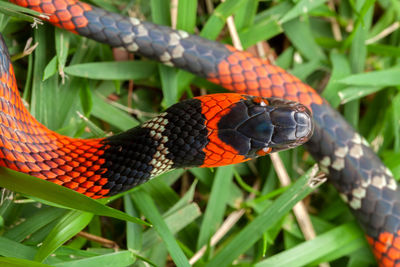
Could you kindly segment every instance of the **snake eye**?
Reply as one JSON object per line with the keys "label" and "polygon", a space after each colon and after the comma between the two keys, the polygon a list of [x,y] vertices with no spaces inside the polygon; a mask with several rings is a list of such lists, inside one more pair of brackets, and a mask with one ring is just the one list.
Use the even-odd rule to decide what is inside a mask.
{"label": "snake eye", "polygon": [[261,105],[259,106],[265,107],[269,105],[270,105],[267,99],[260,97],[253,97],[252,99],[254,103]]}
{"label": "snake eye", "polygon": [[307,108],[305,106],[301,105],[297,105],[296,108],[297,111],[302,113],[306,112]]}
{"label": "snake eye", "polygon": [[272,152],[272,148],[270,147],[265,147],[261,149],[256,152],[257,155],[260,156],[264,156]]}

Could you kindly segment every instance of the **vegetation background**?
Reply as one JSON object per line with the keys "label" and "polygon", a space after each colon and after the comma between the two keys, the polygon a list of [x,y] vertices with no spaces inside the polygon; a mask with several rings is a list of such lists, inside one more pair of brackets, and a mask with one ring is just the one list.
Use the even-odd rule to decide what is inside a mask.
{"label": "vegetation background", "polygon": [[[281,187],[269,157],[242,164],[214,169],[175,170],[128,192],[98,202],[55,185],[1,168],[0,186],[4,187],[0,202],[0,265],[7,266],[187,266],[191,264],[197,266],[328,266],[374,266],[375,262],[362,231],[335,189],[327,183],[314,190],[306,185],[314,161],[302,147],[291,151],[279,153],[289,175],[293,180],[293,185]],[[275,62],[318,90],[368,141],[396,177],[400,177],[400,123],[399,27],[400,3],[396,0],[228,0],[224,2],[208,0],[181,0],[177,3],[164,0],[107,0],[91,0],[92,4],[111,11],[166,25],[176,24],[177,28],[228,44],[236,32],[243,47]],[[37,20],[34,13],[0,0],[0,29],[10,50],[19,86],[32,114],[50,129],[69,136],[88,138],[124,131],[150,118],[175,102],[198,94],[220,92],[222,89],[190,74],[127,54],[123,51],[74,35]],[[290,210],[302,198],[318,237],[306,242],[295,216]],[[230,15],[235,18],[230,30],[234,29],[232,36],[225,22]],[[151,223],[151,227],[137,217]]]}

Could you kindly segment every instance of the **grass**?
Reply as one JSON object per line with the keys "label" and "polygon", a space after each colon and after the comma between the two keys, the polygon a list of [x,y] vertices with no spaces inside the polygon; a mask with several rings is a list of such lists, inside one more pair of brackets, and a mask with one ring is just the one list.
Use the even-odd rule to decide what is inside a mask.
{"label": "grass", "polygon": [[[289,174],[294,180],[293,186],[281,187],[268,157],[249,163],[215,169],[175,170],[130,191],[107,200],[95,201],[52,184],[4,169],[0,169],[0,185],[14,191],[3,190],[0,207],[0,265],[13,266],[162,266],[169,265],[188,266],[190,259],[199,251],[203,251],[195,266],[251,266],[313,266],[326,262],[333,266],[374,266],[375,262],[363,234],[349,210],[331,185],[326,184],[313,191],[306,185],[313,161],[303,148],[279,153]],[[177,27],[210,39],[231,43],[225,22],[230,15],[234,15],[236,29],[245,50],[259,43],[270,48],[267,52],[277,63],[317,89],[369,142],[396,177],[400,177],[400,133],[399,128],[400,112],[399,75],[400,37],[399,30],[400,4],[395,0],[344,0],[332,8],[331,1],[287,0],[260,1],[254,0],[229,0],[219,3],[191,0],[180,0],[177,9]],[[160,65],[149,60],[115,61],[112,48],[74,35],[46,24],[31,28],[33,12],[21,14],[21,9],[0,0],[0,29],[9,47],[20,88],[32,114],[49,128],[66,135],[85,138],[124,131],[146,120],[181,99],[196,95],[205,87],[209,93],[220,91],[218,87],[185,72]],[[93,0],[92,3],[111,11],[135,15],[143,19],[169,25],[171,20],[169,1],[162,0],[142,1],[119,0],[115,1]],[[290,209],[303,197],[310,213],[311,220],[317,234],[315,239],[306,241]],[[32,45],[38,44],[31,54],[23,52],[29,37],[33,37]],[[222,239],[215,244],[213,234],[222,232]]]}

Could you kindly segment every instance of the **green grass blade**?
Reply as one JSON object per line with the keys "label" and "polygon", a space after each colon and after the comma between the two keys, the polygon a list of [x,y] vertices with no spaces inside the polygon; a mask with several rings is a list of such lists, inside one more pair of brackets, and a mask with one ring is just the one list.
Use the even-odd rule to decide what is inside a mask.
{"label": "green grass blade", "polygon": [[13,171],[4,167],[0,167],[0,187],[4,187],[14,191],[34,196],[53,203],[66,207],[93,213],[99,215],[108,216],[136,223],[148,224],[137,218],[132,217],[118,210],[116,210],[104,205],[99,202],[67,188],[55,184],[35,177]]}
{"label": "green grass blade", "polygon": [[193,33],[194,29],[195,29],[197,8],[198,1],[196,0],[186,0],[184,1],[179,1],[178,4],[177,28],[186,31],[190,33]]}
{"label": "green grass blade", "polygon": [[208,20],[201,31],[200,36],[208,39],[215,40],[222,29],[225,25],[227,18],[244,5],[247,0],[228,0],[218,5],[214,12]]}
{"label": "green grass blade", "polygon": [[162,87],[163,92],[163,96],[164,96],[162,105],[165,109],[166,108],[176,103],[178,99],[177,94],[178,87],[177,78],[177,74],[176,70],[170,67],[159,64],[159,70]]}
{"label": "green grass blade", "polygon": [[308,184],[309,177],[315,174],[317,168],[313,167],[277,199],[270,207],[260,214],[252,221],[248,224],[222,249],[218,253],[206,266],[213,267],[217,267],[230,265],[237,257],[251,247],[256,241],[260,239],[265,231],[266,231],[276,223],[284,216],[285,216],[296,203],[312,192],[316,188],[311,188]]}
{"label": "green grass blade", "polygon": [[110,266],[117,267],[123,267],[132,265],[135,261],[135,257],[133,256],[132,252],[128,251],[119,251],[117,252],[111,253],[103,255],[72,261],[65,262],[56,264],[53,266],[60,267],[79,267],[83,266],[88,267],[106,267]]}
{"label": "green grass blade", "polygon": [[35,256],[35,260],[42,262],[52,253],[59,247],[82,230],[82,229],[88,225],[94,214],[84,212],[76,211],[70,211],[59,221],[46,238],[41,245],[38,250]]}
{"label": "green grass blade", "polygon": [[244,48],[247,48],[254,45],[258,42],[272,38],[279,34],[283,31],[281,24],[279,24],[278,20],[274,18],[269,18],[251,27],[245,29],[239,32],[239,36],[241,41]]}
{"label": "green grass blade", "polygon": [[324,60],[326,57],[321,49],[315,41],[310,28],[308,24],[297,19],[296,19],[283,24],[284,31],[285,33],[293,44],[301,53],[303,55],[309,60]]}
{"label": "green grass blade", "polygon": [[53,57],[47,65],[44,70],[43,77],[43,81],[47,80],[48,79],[57,73],[57,62],[58,60],[56,55],[55,57]]}
{"label": "green grass blade", "polygon": [[64,71],[68,74],[72,76],[87,78],[91,79],[110,80],[134,80],[147,78],[155,74],[156,68],[156,63],[148,61],[119,61],[117,62],[106,62],[86,63],[78,64],[66,67]]}
{"label": "green grass blade", "polygon": [[[192,203],[187,205],[176,211],[172,213],[169,212],[169,216],[164,216],[165,222],[170,230],[172,234],[175,234],[182,230],[185,227],[196,220],[201,214],[201,212],[196,204]],[[147,250],[153,247],[157,243],[162,241],[159,235],[157,234],[155,229],[152,228],[148,230],[143,234],[143,250]]]}
{"label": "green grass blade", "polygon": [[302,80],[306,80],[309,75],[316,72],[316,70],[320,69],[323,67],[320,61],[318,60],[311,60],[311,61],[304,63],[300,65],[296,65],[292,70],[291,73],[296,76],[300,79]]}
{"label": "green grass blade", "polygon": [[37,17],[42,15],[41,13],[30,9],[18,6],[15,5],[7,2],[1,1],[0,10],[0,12],[6,15],[18,18],[32,23],[39,20],[34,17]]}
{"label": "green grass blade", "polygon": [[[367,54],[366,42],[367,32],[370,27],[372,19],[373,11],[372,5],[375,0],[362,0],[356,2],[356,9],[359,14],[356,14],[357,18],[354,28],[351,34],[344,43],[346,46],[351,40],[349,56],[350,60],[350,65],[353,73],[358,73],[363,71],[366,62]],[[355,100],[347,103],[344,107],[344,116],[349,123],[356,129],[359,121],[360,105],[359,100]]]}
{"label": "green grass blade", "polygon": [[190,266],[188,261],[186,257],[176,241],[170,230],[157,209],[153,201],[148,194],[141,190],[137,190],[132,196],[133,199],[141,211],[146,217],[153,225],[155,229],[162,239],[172,258],[177,266]]}
{"label": "green grass blade", "polygon": [[400,85],[400,75],[398,75],[400,72],[400,68],[398,67],[383,70],[373,71],[365,73],[356,74],[348,76],[340,80],[341,83],[349,85],[370,86],[395,86]]}
{"label": "green grass blade", "polygon": [[65,31],[58,28],[55,29],[56,36],[55,41],[57,58],[58,60],[58,71],[62,77],[63,74],[64,76],[64,70],[67,60],[69,52],[70,37],[71,33]]}
{"label": "green grass blade", "polygon": [[107,122],[116,127],[122,131],[124,131],[139,125],[139,122],[137,121],[131,116],[125,112],[108,103],[106,97],[97,92],[92,92],[93,102],[92,115]]}
{"label": "green grass blade", "polygon": [[142,190],[146,192],[153,200],[157,205],[158,209],[163,212],[165,211],[179,201],[179,196],[168,184],[163,181],[156,182],[150,181],[150,182],[144,185],[143,184]]}
{"label": "green grass blade", "polygon": [[171,23],[170,10],[170,3],[169,1],[159,0],[151,0],[150,3],[152,11],[151,15],[154,23],[165,25],[170,25]]}
{"label": "green grass blade", "polygon": [[340,103],[343,104],[349,103],[350,101],[357,100],[361,98],[379,91],[383,89],[382,87],[376,86],[352,86],[345,88],[337,93],[340,99]]}
{"label": "green grass blade", "polygon": [[51,50],[51,42],[47,37],[52,33],[53,29],[47,26],[40,31],[36,31],[34,40],[40,44],[34,51],[34,68],[32,84],[32,89],[30,110],[33,116],[41,122],[51,129],[55,129],[56,125],[56,116],[55,112],[50,112],[50,110],[55,110],[55,104],[58,100],[57,92],[59,88],[58,87],[57,77],[53,76],[43,81],[43,75],[46,65],[50,60],[47,55]]}
{"label": "green grass blade", "polygon": [[369,53],[372,53],[377,55],[384,56],[400,57],[400,47],[393,46],[389,45],[381,44],[372,44],[367,46],[367,49]]}
{"label": "green grass blade", "polygon": [[236,12],[235,17],[234,19],[236,28],[240,31],[244,28],[252,27],[250,26],[254,25],[254,19],[259,5],[259,1],[257,0],[247,0],[242,9],[240,9]]}
{"label": "green grass blade", "polygon": [[331,62],[333,67],[329,82],[322,94],[325,98],[333,107],[337,107],[339,105],[340,101],[338,94],[339,91],[345,87],[340,83],[340,79],[341,79],[351,74],[350,64],[347,59],[344,55],[333,51],[330,55]]}
{"label": "green grass blade", "polygon": [[50,223],[58,218],[65,213],[65,210],[52,208],[48,208],[39,211],[25,221],[19,224],[5,233],[4,236],[5,237],[18,242],[22,241],[30,235],[46,225]]}
{"label": "green grass blade", "polygon": [[[129,222],[127,222],[126,225],[126,240],[127,248],[131,250],[133,250],[140,251],[142,247],[142,234],[143,230],[141,226],[137,224]],[[130,196],[128,194],[123,197],[124,201],[125,212],[129,215],[133,217],[136,217],[141,216],[140,215],[136,208],[133,204]]]}
{"label": "green grass blade", "polygon": [[286,14],[284,17],[280,19],[280,23],[284,23],[289,21],[303,14],[305,14],[317,7],[320,6],[328,0],[316,0],[318,1],[312,0],[302,0],[297,2],[295,6],[288,12]]}
{"label": "green grass blade", "polygon": [[15,267],[27,267],[25,266],[34,267],[50,267],[51,265],[44,264],[33,261],[22,259],[6,257],[1,257],[0,260],[0,266]]}
{"label": "green grass blade", "polygon": [[212,187],[210,197],[208,201],[207,207],[204,214],[197,243],[197,249],[199,249],[203,246],[207,244],[212,235],[218,228],[222,222],[224,213],[226,208],[227,202],[229,196],[233,175],[233,166],[225,166],[217,169],[216,173]]}
{"label": "green grass blade", "polygon": [[35,254],[37,250],[36,249],[29,246],[24,245],[20,243],[1,236],[0,237],[0,255],[3,256],[8,257],[12,257],[26,259],[33,259]]}
{"label": "green grass blade", "polygon": [[171,207],[169,209],[164,215],[164,216],[168,216],[172,213],[176,212],[187,205],[193,203],[195,191],[197,183],[197,180],[195,180],[190,187],[183,197],[182,197]]}
{"label": "green grass blade", "polygon": [[355,223],[349,223],[335,228],[313,239],[303,243],[293,248],[275,255],[255,265],[257,267],[265,267],[281,265],[282,266],[305,266],[311,264],[317,264],[317,260],[332,253],[336,253],[347,245],[355,241],[357,242],[357,246],[353,246],[350,251],[347,251],[343,254],[350,254],[354,251],[365,245],[365,238],[362,232]]}
{"label": "green grass blade", "polygon": [[392,105],[393,115],[393,122],[395,139],[394,150],[395,152],[399,152],[400,150],[400,126],[398,122],[400,121],[400,94],[397,94],[393,99]]}

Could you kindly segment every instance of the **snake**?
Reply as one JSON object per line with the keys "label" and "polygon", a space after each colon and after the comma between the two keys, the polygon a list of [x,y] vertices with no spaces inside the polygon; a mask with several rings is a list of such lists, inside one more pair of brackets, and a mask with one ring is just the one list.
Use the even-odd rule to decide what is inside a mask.
{"label": "snake", "polygon": [[63,136],[49,130],[34,119],[25,108],[20,98],[12,67],[3,42],[0,51],[0,131],[0,165],[32,175],[67,187],[93,198],[108,196],[128,189],[173,168],[192,166],[211,167],[242,162],[252,158],[303,144],[320,166],[340,193],[341,198],[347,203],[363,229],[379,266],[400,266],[400,190],[391,172],[370,148],[368,142],[350,126],[338,112],[312,88],[290,73],[266,60],[228,45],[206,39],[183,31],[110,12],[77,0],[10,0],[15,4],[43,13],[51,24],[69,31],[115,47],[123,47],[128,51],[192,73],[233,92],[198,97],[178,103],[141,126],[112,137],[82,140]]}

